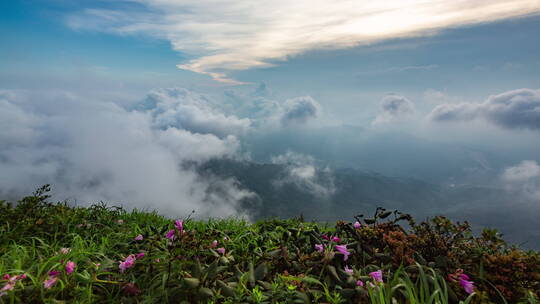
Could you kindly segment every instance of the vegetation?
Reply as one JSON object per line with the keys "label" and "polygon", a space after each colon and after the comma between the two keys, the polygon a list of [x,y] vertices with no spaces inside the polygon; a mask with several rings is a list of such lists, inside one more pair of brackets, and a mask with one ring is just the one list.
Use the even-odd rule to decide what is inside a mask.
{"label": "vegetation", "polygon": [[521,250],[505,243],[495,231],[486,230],[478,237],[473,236],[468,223],[453,223],[442,216],[418,224],[407,214],[378,208],[372,218],[357,217],[351,222],[337,222],[335,227],[305,222],[301,219],[279,220],[265,220],[254,224],[238,219],[196,221],[189,218],[173,221],[154,212],[126,211],[120,208],[97,204],[87,208],[71,207],[64,203],[48,202],[48,185],[14,204],[0,200],[0,303],[56,303],[60,301],[83,303],[370,303],[537,303],[540,289],[540,257],[538,252]]}

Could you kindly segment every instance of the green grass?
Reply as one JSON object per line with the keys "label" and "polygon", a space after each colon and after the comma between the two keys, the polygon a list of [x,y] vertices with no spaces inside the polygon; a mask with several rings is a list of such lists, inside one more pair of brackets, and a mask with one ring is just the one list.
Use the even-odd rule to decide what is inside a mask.
{"label": "green grass", "polygon": [[[334,228],[297,219],[261,221],[257,223],[249,223],[241,219],[231,219],[199,221],[185,218],[183,234],[176,230],[174,242],[165,237],[168,230],[175,229],[174,221],[152,212],[125,210],[100,204],[87,208],[77,208],[47,201],[47,188],[43,188],[31,196],[23,199],[15,205],[0,201],[0,276],[26,275],[26,279],[19,279],[0,298],[0,303],[309,303],[502,303],[536,303],[538,252],[525,252],[504,244],[492,233],[476,238],[458,226],[444,221],[417,225],[410,221],[411,230],[405,231],[397,222],[408,217],[396,212],[395,220],[388,220],[388,212],[384,210],[372,219],[367,219],[361,229],[355,229],[350,222],[338,222]],[[510,260],[521,262],[523,275],[501,279],[490,263]],[[477,283],[473,294],[468,295],[460,285],[447,277],[461,267]],[[132,267],[123,272],[119,268],[119,262],[143,251],[145,256],[137,259]],[[347,246],[351,254],[346,262],[334,246],[339,243]],[[428,244],[434,240],[449,246],[443,255]],[[59,271],[56,283],[50,288],[45,288],[44,282],[51,278],[50,271]],[[376,282],[368,273],[382,269],[384,282]],[[75,262],[77,266],[71,275],[66,270],[67,261]],[[323,235],[337,236],[341,239],[336,242],[325,240]],[[215,239],[225,252],[221,253],[211,245]],[[8,277],[0,280],[0,288],[10,285]],[[314,244],[324,244],[324,252],[315,251]],[[143,235],[143,241],[133,240],[139,234]],[[62,248],[69,248],[69,252],[62,254]],[[352,273],[345,271],[345,265],[352,269]]]}

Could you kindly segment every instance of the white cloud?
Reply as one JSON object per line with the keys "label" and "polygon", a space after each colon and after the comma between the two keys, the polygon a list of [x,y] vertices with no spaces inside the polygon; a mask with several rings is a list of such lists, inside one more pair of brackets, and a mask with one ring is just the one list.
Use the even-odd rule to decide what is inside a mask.
{"label": "white cloud", "polygon": [[482,103],[473,103],[443,104],[436,107],[428,116],[431,120],[439,122],[450,121],[465,121],[482,118],[496,125],[509,129],[516,128],[540,129],[540,90],[528,89],[517,89],[488,97],[486,101]]}
{"label": "white cloud", "polygon": [[197,216],[222,217],[241,214],[240,202],[253,194],[239,188],[235,181],[214,178],[202,179],[195,171],[183,167],[183,163],[200,163],[209,159],[236,155],[239,143],[234,135],[217,136],[212,133],[196,133],[178,126],[169,126],[165,129],[160,127],[160,121],[151,111],[127,110],[113,103],[85,99],[72,94],[60,94],[48,92],[18,92],[0,95],[0,177],[0,192],[16,195],[28,194],[38,186],[47,183],[52,184],[58,199],[70,198],[82,203],[105,201],[113,204],[122,203],[129,207],[150,208],[169,215],[184,215],[195,209]]}
{"label": "white cloud", "polygon": [[276,187],[280,187],[287,183],[291,183],[303,190],[319,197],[329,197],[334,194],[336,190],[334,184],[333,175],[328,167],[321,169],[317,168],[315,160],[312,156],[296,153],[288,150],[285,154],[278,155],[271,158],[271,162],[275,164],[286,165],[287,175],[273,182]]}
{"label": "white cloud", "polygon": [[409,100],[403,96],[397,95],[391,94],[393,95],[388,95],[383,98],[380,104],[380,111],[379,113],[373,122],[374,125],[392,122],[405,120],[406,119],[415,113],[415,108],[413,103]]}
{"label": "white cloud", "polygon": [[248,118],[240,119],[233,115],[228,116],[224,114],[203,95],[198,94],[182,88],[171,88],[152,91],[147,97],[144,103],[140,108],[144,110],[148,110],[152,116],[156,125],[161,128],[175,127],[187,130],[191,132],[205,134],[213,134],[220,137],[224,137],[228,135],[240,135],[245,133],[249,130],[251,122]]}
{"label": "white cloud", "polygon": [[121,34],[144,34],[169,40],[174,50],[190,54],[195,58],[177,67],[208,75],[216,80],[232,84],[243,83],[227,77],[226,72],[231,71],[272,66],[276,62],[315,49],[336,49],[371,43],[387,39],[430,35],[442,29],[488,22],[540,13],[540,2],[533,0],[509,0],[475,1],[467,0],[445,1],[403,0],[379,1],[339,0],[300,0],[296,1],[280,0],[269,1],[227,0],[132,0],[145,6],[146,10],[122,8],[122,10],[88,9],[68,17],[68,25],[73,28],[105,31]]}
{"label": "white cloud", "polygon": [[309,120],[315,118],[319,115],[321,111],[321,107],[319,103],[309,96],[304,96],[286,100],[283,106],[283,112],[280,119],[283,126],[287,126],[291,124],[298,123],[302,124],[307,122]]}
{"label": "white cloud", "polygon": [[525,160],[518,164],[518,165],[506,168],[501,175],[501,178],[507,189],[519,192],[529,198],[539,200],[540,198],[540,166],[535,160]]}

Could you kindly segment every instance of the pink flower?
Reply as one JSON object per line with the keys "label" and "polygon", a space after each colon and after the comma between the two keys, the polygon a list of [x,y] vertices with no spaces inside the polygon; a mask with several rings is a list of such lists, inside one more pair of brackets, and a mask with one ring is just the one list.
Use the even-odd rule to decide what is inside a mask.
{"label": "pink flower", "polygon": [[165,236],[167,239],[174,240],[175,238],[175,230],[171,229],[172,230],[169,230]]}
{"label": "pink flower", "polygon": [[179,219],[175,221],[175,226],[177,230],[181,233],[183,232],[183,221]]}
{"label": "pink flower", "polygon": [[10,279],[10,275],[9,274],[5,274],[2,278],[4,280],[9,280]]}
{"label": "pink flower", "polygon": [[314,246],[316,251],[317,251],[322,253],[324,250],[324,246],[321,244],[315,244]]}
{"label": "pink flower", "polygon": [[377,270],[379,271],[376,271],[369,273],[369,276],[373,278],[376,282],[378,282],[382,283],[383,281],[383,274],[381,270]]}
{"label": "pink flower", "polygon": [[61,248],[60,251],[60,253],[65,255],[69,253],[70,253],[71,249],[69,248]]}
{"label": "pink flower", "polygon": [[145,253],[143,252],[138,253],[135,257],[136,259],[140,259],[144,257],[145,255]]}
{"label": "pink flower", "polygon": [[124,272],[128,269],[132,267],[133,267],[135,260],[135,256],[133,255],[129,255],[124,261],[120,261],[119,264],[120,271],[123,273]]}
{"label": "pink flower", "polygon": [[362,225],[361,224],[359,221],[356,221],[353,225],[354,228],[356,229],[360,229]]}
{"label": "pink flower", "polygon": [[0,296],[6,295],[7,294],[6,292],[14,289],[16,282],[9,282],[3,286],[0,290]]}
{"label": "pink flower", "polygon": [[463,274],[460,276],[459,283],[465,291],[466,292],[469,294],[470,294],[474,292],[474,282],[469,280],[469,278],[467,275]]}
{"label": "pink flower", "polygon": [[51,277],[55,277],[61,274],[61,272],[57,270],[53,270],[49,272],[49,276]]}
{"label": "pink flower", "polygon": [[68,275],[72,274],[73,273],[75,268],[76,268],[76,264],[72,261],[68,261],[66,264],[66,271]]}
{"label": "pink flower", "polygon": [[218,244],[218,241],[216,240],[214,240],[211,244],[210,248],[211,247],[212,248],[216,248]]}
{"label": "pink flower", "polygon": [[360,280],[357,280],[356,285],[357,286],[363,287],[364,286],[364,282]]}
{"label": "pink flower", "polygon": [[343,259],[345,262],[350,254],[350,253],[347,249],[347,245],[336,245],[335,248],[339,253],[343,254]]}
{"label": "pink flower", "polygon": [[340,242],[340,238],[336,236],[335,235],[332,239],[332,241],[337,243]]}
{"label": "pink flower", "polygon": [[156,257],[155,262],[159,263],[161,261],[160,258],[157,258]]}
{"label": "pink flower", "polygon": [[225,254],[225,248],[221,247],[219,248],[218,248],[215,250],[221,254]]}
{"label": "pink flower", "polygon": [[143,236],[144,235],[140,234],[138,235],[133,239],[136,241],[142,241],[143,240]]}
{"label": "pink flower", "polygon": [[44,287],[45,289],[49,289],[54,285],[55,285],[58,279],[58,277],[56,276],[50,276],[48,280],[44,281]]}
{"label": "pink flower", "polygon": [[330,239],[325,233],[324,235],[323,233],[322,238],[326,240],[330,240]]}
{"label": "pink flower", "polygon": [[27,277],[27,275],[23,273],[24,274],[20,275],[20,279],[26,279]]}
{"label": "pink flower", "polygon": [[354,272],[353,269],[349,268],[348,265],[344,265],[346,266],[344,268],[345,272],[352,274]]}

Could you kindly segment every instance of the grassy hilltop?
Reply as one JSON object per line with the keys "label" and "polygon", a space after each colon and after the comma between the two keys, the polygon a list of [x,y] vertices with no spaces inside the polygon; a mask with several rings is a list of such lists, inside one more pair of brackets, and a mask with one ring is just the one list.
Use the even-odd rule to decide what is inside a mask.
{"label": "grassy hilltop", "polygon": [[198,221],[190,219],[169,219],[152,212],[128,211],[102,204],[81,208],[48,201],[46,186],[15,204],[0,201],[0,303],[315,303],[537,303],[540,289],[540,254],[535,251],[525,251],[505,243],[494,230],[486,230],[479,236],[473,236],[468,223],[454,223],[443,217],[436,217],[418,224],[408,215],[378,208],[373,216],[366,218],[359,216],[338,222],[332,227],[298,219],[261,221],[253,224],[237,219]]}

